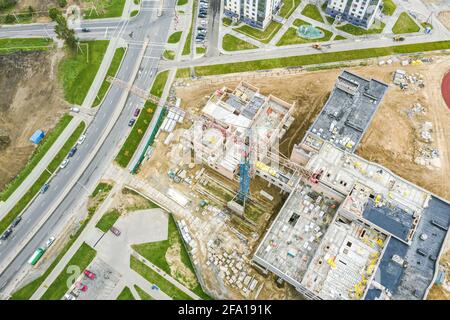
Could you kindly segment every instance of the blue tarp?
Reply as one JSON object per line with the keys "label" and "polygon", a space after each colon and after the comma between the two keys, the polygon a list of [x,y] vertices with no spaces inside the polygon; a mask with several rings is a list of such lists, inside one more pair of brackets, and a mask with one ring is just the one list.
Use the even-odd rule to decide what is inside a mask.
{"label": "blue tarp", "polygon": [[39,144],[41,140],[45,137],[45,132],[40,129],[38,129],[38,130],[34,132],[34,134],[30,137],[30,141],[34,143],[35,144]]}

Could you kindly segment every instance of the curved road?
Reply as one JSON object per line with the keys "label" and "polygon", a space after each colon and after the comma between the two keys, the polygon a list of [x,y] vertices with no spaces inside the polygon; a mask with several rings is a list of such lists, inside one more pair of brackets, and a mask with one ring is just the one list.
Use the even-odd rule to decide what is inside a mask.
{"label": "curved road", "polygon": [[[86,139],[65,169],[59,171],[50,184],[50,188],[44,195],[40,195],[23,214],[23,220],[15,229],[11,237],[0,245],[0,290],[4,289],[7,284],[18,274],[36,248],[42,245],[53,233],[56,227],[69,218],[73,214],[73,210],[86,196],[87,190],[91,190],[103,174],[107,166],[113,159],[116,148],[123,140],[129,130],[127,123],[137,105],[141,105],[145,102],[137,96],[129,95],[124,106],[119,103],[124,90],[113,84],[86,132]],[[120,36],[127,41],[131,41],[141,45],[129,45],[117,77],[122,80],[127,82],[131,79],[138,62],[141,71],[133,83],[140,88],[147,90],[153,81],[164,46],[158,44],[166,42],[171,22],[174,16],[175,0],[166,0],[165,4],[166,8],[161,17],[157,17],[156,10],[144,11],[134,18],[129,20],[111,19],[104,21],[95,21],[82,23],[82,27],[90,28],[92,32],[79,34],[84,38],[95,37],[109,31],[109,36]],[[122,109],[119,118],[91,162],[87,164],[86,168],[77,182],[35,235],[31,239],[21,251],[19,247],[24,240],[64,194],[67,188],[76,177],[79,169],[96,148],[109,123],[113,118],[114,110]],[[13,37],[42,36],[43,32],[53,36],[50,25],[35,25],[0,28],[0,37]],[[141,63],[139,57],[143,42],[146,38],[150,40]],[[15,255],[14,259],[6,266],[7,257]],[[156,9],[159,2],[151,2]],[[132,40],[128,35],[133,32]]]}

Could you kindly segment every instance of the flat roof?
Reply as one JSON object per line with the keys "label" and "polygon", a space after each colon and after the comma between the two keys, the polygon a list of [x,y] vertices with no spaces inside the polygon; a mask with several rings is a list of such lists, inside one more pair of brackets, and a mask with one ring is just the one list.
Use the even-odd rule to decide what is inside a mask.
{"label": "flat roof", "polygon": [[335,86],[321,112],[308,131],[324,139],[333,143],[340,148],[353,152],[356,148],[375,113],[389,86],[374,79],[368,80],[347,71],[343,71],[337,80]]}

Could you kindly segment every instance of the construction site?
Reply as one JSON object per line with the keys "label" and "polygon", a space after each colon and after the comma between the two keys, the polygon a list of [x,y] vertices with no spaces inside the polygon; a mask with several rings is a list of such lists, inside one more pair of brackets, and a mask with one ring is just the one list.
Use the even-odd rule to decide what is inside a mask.
{"label": "construction site", "polygon": [[[287,74],[213,77],[195,80],[178,79],[171,90],[172,115],[159,132],[137,175],[149,181],[193,214],[178,221],[194,263],[210,293],[219,298],[406,299],[424,299],[433,283],[450,222],[450,206],[444,199],[450,197],[444,183],[449,175],[448,156],[444,128],[449,128],[448,109],[431,98],[440,85],[441,77],[450,65],[447,55],[375,61],[369,66]],[[418,144],[439,150],[436,156],[422,157],[431,161],[417,161]]]}

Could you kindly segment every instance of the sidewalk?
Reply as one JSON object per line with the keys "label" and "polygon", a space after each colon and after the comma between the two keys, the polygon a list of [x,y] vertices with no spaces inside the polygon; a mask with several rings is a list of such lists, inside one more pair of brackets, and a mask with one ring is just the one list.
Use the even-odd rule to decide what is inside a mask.
{"label": "sidewalk", "polygon": [[74,117],[63,131],[44,156],[15,191],[9,197],[6,201],[0,204],[0,219],[3,219],[8,213],[25,194],[29,189],[36,181],[48,166],[53,159],[63,146],[67,140],[72,134],[78,126],[81,121],[80,117]]}

